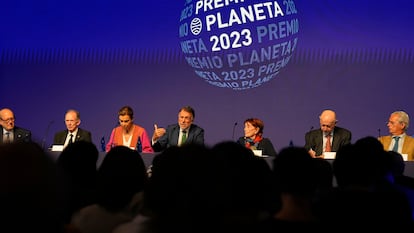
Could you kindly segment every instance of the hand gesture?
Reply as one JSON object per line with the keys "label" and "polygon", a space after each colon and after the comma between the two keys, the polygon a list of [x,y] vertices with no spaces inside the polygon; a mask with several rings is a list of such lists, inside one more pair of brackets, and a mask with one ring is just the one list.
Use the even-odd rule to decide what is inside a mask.
{"label": "hand gesture", "polygon": [[165,128],[158,128],[157,124],[154,124],[154,132],[152,138],[152,140],[156,141],[157,140],[165,134],[166,132]]}

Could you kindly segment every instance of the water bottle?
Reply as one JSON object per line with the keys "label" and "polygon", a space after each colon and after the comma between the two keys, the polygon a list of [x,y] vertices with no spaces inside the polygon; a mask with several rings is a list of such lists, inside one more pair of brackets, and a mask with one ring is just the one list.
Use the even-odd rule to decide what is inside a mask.
{"label": "water bottle", "polygon": [[142,151],[142,145],[140,137],[138,137],[137,146],[136,144],[136,149],[140,154]]}

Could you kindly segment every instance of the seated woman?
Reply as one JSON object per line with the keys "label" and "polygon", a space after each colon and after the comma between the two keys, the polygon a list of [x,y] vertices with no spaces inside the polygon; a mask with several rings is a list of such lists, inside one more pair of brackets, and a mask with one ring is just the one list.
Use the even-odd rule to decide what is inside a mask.
{"label": "seated woman", "polygon": [[263,121],[257,118],[249,118],[244,121],[244,136],[239,138],[237,142],[254,151],[256,155],[278,156],[277,153],[270,139],[263,137],[263,131],[264,125]]}
{"label": "seated woman", "polygon": [[110,137],[109,141],[106,146],[106,152],[109,152],[110,149],[116,146],[125,146],[130,148],[139,152],[150,153],[154,152],[151,145],[148,135],[145,129],[138,125],[133,123],[134,118],[133,115],[133,109],[129,106],[124,106],[118,111],[119,124],[121,125],[113,129]]}

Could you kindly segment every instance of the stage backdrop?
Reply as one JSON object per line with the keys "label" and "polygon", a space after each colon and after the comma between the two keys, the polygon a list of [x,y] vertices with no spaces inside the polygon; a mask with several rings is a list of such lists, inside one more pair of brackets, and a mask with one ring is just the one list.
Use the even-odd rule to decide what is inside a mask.
{"label": "stage backdrop", "polygon": [[17,0],[3,2],[0,11],[0,108],[9,107],[15,112],[17,125],[32,130],[34,140],[49,146],[52,142],[54,133],[65,128],[64,112],[73,107],[81,112],[81,127],[91,131],[96,145],[100,148],[101,141],[107,141],[112,128],[117,125],[117,112],[123,105],[131,105],[135,111],[134,122],[145,127],[152,136],[153,125],[164,126],[177,122],[177,109],[188,104],[196,110],[195,124],[204,127],[206,143],[212,145],[223,140],[234,140],[243,134],[243,122],[246,118],[257,117],[265,121],[264,136],[270,138],[278,150],[290,144],[304,145],[304,133],[319,126],[318,114],[325,108],[337,111],[338,125],[350,129],[353,134],[353,141],[364,136],[375,136],[388,133],[386,123],[390,113],[396,110],[404,110],[414,116],[412,97],[414,65],[413,42],[414,16],[412,12],[414,2],[407,0],[385,1],[349,1],[257,0],[173,1],[169,0],[147,1],[136,0],[114,1],[71,1]]}

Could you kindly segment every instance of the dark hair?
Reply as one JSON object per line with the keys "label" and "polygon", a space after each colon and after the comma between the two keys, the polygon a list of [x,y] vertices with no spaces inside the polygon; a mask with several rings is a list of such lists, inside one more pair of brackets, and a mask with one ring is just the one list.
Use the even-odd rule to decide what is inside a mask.
{"label": "dark hair", "polygon": [[121,116],[127,115],[130,116],[131,119],[133,119],[133,113],[134,115],[133,109],[129,106],[124,106],[118,111],[118,115]]}
{"label": "dark hair", "polygon": [[180,107],[179,112],[184,111],[190,113],[192,116],[194,120],[195,116],[195,112],[194,109],[190,106],[185,106],[181,108]]}

